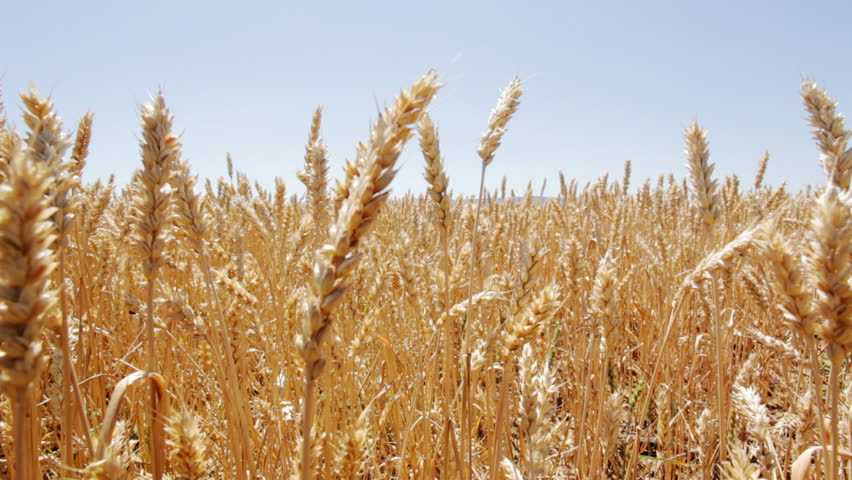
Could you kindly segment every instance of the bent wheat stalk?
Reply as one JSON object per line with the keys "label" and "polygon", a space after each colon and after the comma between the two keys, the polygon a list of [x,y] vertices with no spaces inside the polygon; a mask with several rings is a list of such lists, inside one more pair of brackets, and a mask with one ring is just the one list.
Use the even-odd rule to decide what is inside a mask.
{"label": "bent wheat stalk", "polygon": [[[462,350],[469,359],[471,353],[468,336],[468,325],[473,316],[473,289],[475,268],[477,257],[478,227],[484,191],[484,184],[486,168],[491,163],[505,133],[507,123],[518,109],[523,92],[520,79],[516,76],[502,91],[497,104],[490,114],[487,130],[483,133],[477,152],[481,160],[480,184],[471,240],[471,251],[468,285],[468,319],[462,331]],[[468,470],[466,476],[468,480],[472,479],[472,443],[470,437],[472,427],[470,398],[462,407],[462,423],[465,433],[462,437],[462,449],[467,455]],[[469,389],[470,378],[466,376],[463,381]]]}

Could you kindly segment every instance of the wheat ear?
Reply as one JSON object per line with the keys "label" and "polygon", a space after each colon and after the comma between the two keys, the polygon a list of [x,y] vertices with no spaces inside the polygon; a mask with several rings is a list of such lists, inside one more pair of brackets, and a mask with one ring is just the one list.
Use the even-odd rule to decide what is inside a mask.
{"label": "wheat ear", "polygon": [[6,130],[6,123],[5,106],[2,100],[2,88],[0,88],[0,135]]}
{"label": "wheat ear", "polygon": [[427,112],[423,117],[418,127],[418,133],[420,137],[420,145],[422,154],[426,163],[424,170],[424,177],[429,185],[428,195],[434,206],[433,210],[437,219],[436,225],[442,234],[452,227],[450,215],[450,200],[448,192],[448,178],[446,174],[440,148],[438,129]]}
{"label": "wheat ear", "polygon": [[516,112],[520,104],[520,98],[523,93],[521,86],[521,82],[519,77],[515,77],[501,93],[496,106],[491,112],[486,130],[483,134],[479,145],[478,154],[482,160],[483,166],[487,166],[493,161],[495,152],[500,145],[508,122]]}
{"label": "wheat ear", "polygon": [[762,187],[769,159],[769,152],[767,151],[762,154],[759,164],[757,172],[755,177],[754,188],[757,192]]}
{"label": "wheat ear", "polygon": [[847,150],[847,145],[852,133],[845,128],[843,116],[836,111],[837,104],[828,94],[813,81],[806,79],[802,82],[801,93],[802,100],[809,115],[809,123],[813,130],[813,135],[823,155],[822,162],[828,178],[828,183],[845,190],[849,190],[850,178],[852,174],[852,152]]}
{"label": "wheat ear", "polygon": [[16,132],[9,130],[4,131],[0,130],[0,181],[5,182],[9,175],[8,170],[12,159],[13,153],[21,149],[21,139]]}
{"label": "wheat ear", "polygon": [[166,428],[167,437],[166,444],[169,449],[169,454],[173,471],[173,479],[178,480],[204,480],[210,478],[210,468],[206,453],[207,448],[205,439],[198,424],[198,418],[187,411],[174,413]]}
{"label": "wheat ear", "polygon": [[852,265],[849,261],[852,251],[852,196],[834,187],[828,187],[825,192],[815,204],[808,255],[808,261],[816,292],[814,300],[814,309],[826,323],[825,327],[819,331],[829,346],[829,355],[833,361],[842,361],[852,347],[852,289],[849,284],[852,279]]}
{"label": "wheat ear", "polygon": [[697,122],[693,122],[687,129],[685,133],[687,164],[691,177],[694,201],[706,226],[710,227],[716,223],[721,213],[721,206],[716,192],[717,182],[712,177],[714,166],[709,160],[709,148],[704,130],[699,126]]}
{"label": "wheat ear", "polygon": [[88,112],[82,118],[79,123],[75,140],[71,155],[72,165],[72,171],[75,176],[80,177],[83,169],[86,163],[86,159],[89,154],[89,146],[91,138],[91,132],[93,117],[93,112]]}
{"label": "wheat ear", "polygon": [[554,412],[553,403],[558,389],[555,383],[556,378],[553,372],[546,362],[542,364],[535,360],[532,345],[528,343],[523,346],[519,362],[519,400],[518,410],[520,414],[519,425],[519,433],[525,440],[522,445],[527,451],[523,463],[527,478],[538,478],[546,464],[545,460],[548,448],[553,444],[553,436],[556,429],[551,418]]}
{"label": "wheat ear", "polygon": [[[28,134],[25,140],[29,153],[35,161],[44,162],[54,168],[61,162],[64,152],[69,147],[69,135],[63,131],[61,121],[54,111],[54,104],[52,100],[42,97],[34,87],[30,87],[28,92],[20,95],[24,106],[24,120],[28,128]],[[52,175],[56,172],[48,172]]]}
{"label": "wheat ear", "polygon": [[620,321],[617,317],[615,311],[618,302],[617,293],[618,282],[616,276],[616,270],[617,264],[610,251],[607,251],[599,264],[594,280],[590,296],[590,312],[593,318],[600,323],[600,332],[604,341],[603,348],[614,345],[617,341],[618,327]]}
{"label": "wheat ear", "polygon": [[7,176],[8,166],[10,159],[10,154],[12,147],[13,138],[17,138],[17,135],[14,135],[13,132],[7,129],[6,122],[5,108],[2,99],[2,88],[0,88],[0,181],[4,182]]}

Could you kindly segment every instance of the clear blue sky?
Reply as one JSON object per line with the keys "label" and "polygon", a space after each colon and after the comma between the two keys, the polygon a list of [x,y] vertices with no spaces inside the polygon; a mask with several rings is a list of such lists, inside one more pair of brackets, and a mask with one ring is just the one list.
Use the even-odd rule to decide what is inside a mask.
{"label": "clear blue sky", "polygon": [[[431,109],[439,128],[451,187],[458,193],[474,193],[478,180],[477,143],[500,89],[517,73],[524,81],[526,95],[487,176],[491,189],[507,174],[510,186],[522,191],[528,180],[549,179],[548,193],[556,193],[559,171],[586,182],[608,172],[620,178],[624,159],[632,159],[635,185],[644,177],[670,172],[685,176],[682,131],[695,118],[707,129],[718,176],[735,173],[750,185],[762,151],[771,151],[766,181],[801,186],[825,181],[797,92],[803,74],[818,80],[840,104],[840,111],[852,114],[852,2],[771,1],[721,2],[529,2],[471,1],[391,2],[367,1],[337,2],[91,1],[31,2],[11,0],[0,5],[0,81],[9,119],[21,128],[19,93],[31,83],[52,96],[69,129],[88,109],[95,112],[90,162],[85,173],[88,181],[114,173],[125,182],[141,163],[138,152],[138,104],[162,86],[195,173],[214,178],[225,174],[225,153],[232,152],[238,169],[270,186],[272,177],[283,176],[291,193],[304,191],[294,174],[301,166],[311,113],[318,104],[326,106],[322,133],[330,147],[333,176],[339,176],[343,159],[353,157],[356,141],[365,138],[379,108],[429,68],[438,70],[446,84]],[[404,154],[394,191],[423,190],[422,158],[413,142]]]}

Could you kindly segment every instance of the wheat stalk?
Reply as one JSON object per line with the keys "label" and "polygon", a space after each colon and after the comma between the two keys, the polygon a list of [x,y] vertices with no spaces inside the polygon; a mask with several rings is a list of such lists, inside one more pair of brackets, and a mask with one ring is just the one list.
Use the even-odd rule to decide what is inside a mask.
{"label": "wheat stalk", "polygon": [[[214,303],[216,312],[215,325],[207,330],[216,359],[217,372],[224,392],[226,416],[228,420],[228,437],[237,467],[238,478],[245,478],[246,470],[253,477],[252,453],[248,447],[248,442],[240,442],[250,436],[244,399],[240,393],[240,384],[233,357],[229,354],[231,333],[224,316],[219,294],[213,279],[213,273],[220,273],[211,268],[206,246],[210,240],[211,215],[204,209],[204,201],[195,191],[196,178],[191,175],[188,162],[180,161],[175,166],[175,174],[171,180],[177,207],[175,220],[180,229],[181,234],[192,251],[198,256],[205,286]],[[233,284],[228,278],[225,283]]]}
{"label": "wheat stalk", "polygon": [[328,172],[327,147],[320,137],[320,126],[322,114],[322,106],[318,106],[312,118],[311,127],[305,154],[305,166],[303,171],[298,172],[297,176],[307,189],[307,196],[315,226],[314,231],[317,239],[321,240],[320,234],[327,223],[328,212],[327,208],[328,196],[327,192]]}
{"label": "wheat stalk", "polygon": [[838,407],[840,391],[839,371],[852,346],[852,288],[849,283],[852,278],[852,265],[849,260],[852,253],[852,205],[848,192],[830,184],[815,205],[808,254],[808,262],[816,292],[813,307],[826,324],[819,332],[828,345],[828,355],[831,362],[829,385],[831,396],[831,453],[829,457],[829,478],[833,480],[837,476],[839,439],[838,426]]}
{"label": "wheat stalk", "polygon": [[91,435],[83,397],[80,392],[75,368],[71,360],[71,352],[68,323],[70,319],[65,283],[67,277],[66,256],[67,237],[77,209],[77,197],[71,193],[79,186],[79,170],[75,169],[76,164],[63,163],[63,157],[70,145],[69,135],[62,130],[61,120],[55,112],[52,100],[41,96],[35,88],[31,87],[27,93],[20,94],[25,107],[24,117],[29,129],[27,138],[28,154],[39,161],[45,163],[52,178],[52,188],[51,195],[53,204],[56,209],[53,219],[58,236],[54,248],[58,259],[59,287],[59,298],[61,317],[59,327],[62,355],[62,392],[67,401],[63,403],[62,420],[68,431],[64,436],[61,448],[61,457],[64,464],[73,467],[74,465],[71,455],[72,439],[76,429],[72,421],[72,411],[76,408],[83,422],[83,434],[87,440],[89,451],[93,450]]}
{"label": "wheat stalk", "polygon": [[[474,312],[472,303],[475,266],[478,259],[478,227],[485,187],[485,174],[487,166],[491,163],[505,133],[508,122],[517,110],[520,104],[520,98],[523,93],[520,80],[517,76],[501,91],[497,104],[490,114],[487,127],[480,140],[480,144],[477,152],[481,160],[480,184],[475,216],[472,228],[470,266],[469,270],[468,289],[469,318],[473,317]],[[470,439],[466,434],[462,439],[462,449],[467,455],[468,470],[465,479],[472,480],[472,447]],[[462,411],[462,424],[467,432],[471,432],[471,407],[468,401],[464,403]],[[470,351],[468,337],[468,329],[463,330],[462,348],[469,361]],[[496,458],[492,465],[492,475],[497,475]],[[465,378],[465,384],[469,384],[471,378]]]}
{"label": "wheat stalk", "polygon": [[392,106],[385,110],[372,128],[369,141],[361,152],[348,194],[339,209],[337,219],[329,235],[329,242],[316,252],[311,293],[303,307],[302,332],[297,341],[304,362],[305,390],[302,415],[303,452],[302,459],[302,479],[309,479],[311,470],[311,423],[313,419],[313,385],[326,363],[320,351],[321,344],[331,325],[331,312],[340,301],[348,285],[349,275],[359,258],[355,250],[389,195],[387,189],[396,173],[394,166],[403,146],[412,134],[411,125],[416,123],[440,87],[435,74],[430,72],[414,83],[409,91],[402,91]]}
{"label": "wheat stalk", "polygon": [[9,179],[0,188],[0,261],[2,265],[0,296],[0,386],[12,397],[14,408],[13,434],[16,441],[14,463],[16,479],[27,480],[41,477],[38,456],[40,435],[37,426],[34,430],[30,420],[35,414],[35,396],[33,390],[46,361],[42,345],[42,332],[57,300],[55,292],[49,288],[50,275],[57,266],[53,245],[57,238],[50,220],[54,212],[51,193],[53,187],[51,169],[31,153],[19,151],[13,153],[9,167]]}
{"label": "wheat stalk", "polygon": [[506,131],[506,126],[519,107],[520,103],[520,98],[523,93],[520,78],[516,76],[501,92],[497,104],[491,112],[489,118],[487,127],[481,138],[479,147],[477,152],[482,161],[483,167],[487,167],[493,161],[496,150],[501,144],[502,138]]}
{"label": "wheat stalk", "polygon": [[[162,93],[158,93],[150,103],[141,107],[142,137],[140,141],[143,169],[136,172],[133,182],[132,208],[130,214],[133,227],[132,239],[142,256],[143,270],[146,280],[147,312],[145,326],[145,349],[147,356],[146,368],[149,373],[159,372],[154,326],[154,297],[160,268],[167,259],[166,245],[172,238],[172,227],[175,217],[171,197],[165,189],[174,174],[175,167],[180,157],[181,142],[172,132],[173,117],[166,106]],[[156,418],[153,408],[153,388],[152,401],[149,405],[150,429],[152,437],[162,436],[163,420]],[[159,480],[162,475],[162,452],[152,452],[155,479]]]}

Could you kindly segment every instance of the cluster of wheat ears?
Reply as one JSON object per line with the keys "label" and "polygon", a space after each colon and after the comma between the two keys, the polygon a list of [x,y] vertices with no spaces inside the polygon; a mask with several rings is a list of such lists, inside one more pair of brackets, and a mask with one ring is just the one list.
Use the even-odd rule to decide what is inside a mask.
{"label": "cluster of wheat ears", "polygon": [[[428,72],[383,111],[334,186],[330,186],[327,149],[321,134],[321,108],[312,117],[300,179],[307,191],[289,195],[281,179],[271,190],[235,171],[229,155],[227,177],[197,185],[161,93],[141,108],[141,167],[123,189],[108,181],[83,182],[93,115],[83,117],[74,137],[64,129],[52,101],[32,89],[22,95],[23,131],[11,127],[0,108],[0,472],[5,478],[172,479],[379,478],[447,479],[626,478],[852,478],[852,386],[845,368],[852,341],[852,153],[847,130],[833,100],[811,80],[803,82],[801,94],[827,176],[826,187],[795,192],[762,184],[769,154],[760,159],[754,184],[742,189],[736,175],[716,184],[705,131],[695,122],[684,133],[689,180],[667,175],[630,189],[630,162],[620,182],[604,177],[582,187],[561,177],[557,197],[536,196],[530,183],[523,195],[487,187],[485,176],[523,94],[517,78],[502,91],[477,150],[483,176],[478,197],[453,198],[429,105],[442,85]],[[389,196],[400,151],[416,136],[425,161],[424,195]]]}

